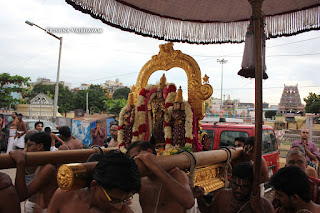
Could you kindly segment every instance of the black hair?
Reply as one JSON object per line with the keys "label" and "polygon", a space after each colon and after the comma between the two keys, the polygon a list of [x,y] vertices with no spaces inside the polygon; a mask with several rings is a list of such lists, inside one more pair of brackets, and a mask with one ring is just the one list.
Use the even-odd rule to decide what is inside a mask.
{"label": "black hair", "polygon": [[251,182],[253,182],[253,167],[252,163],[248,162],[244,162],[236,165],[232,170],[232,177],[236,177],[242,179],[247,179]]}
{"label": "black hair", "polygon": [[18,113],[16,112],[12,112],[17,116],[18,116]]}
{"label": "black hair", "polygon": [[71,129],[67,126],[63,126],[59,128],[59,134],[64,137],[67,138],[71,137]]}
{"label": "black hair", "polygon": [[235,137],[235,141],[239,141],[245,143],[246,139],[246,138],[241,136],[236,138]]}
{"label": "black hair", "polygon": [[287,159],[290,155],[294,154],[298,154],[305,158],[305,154],[306,155],[304,151],[303,153],[300,149],[298,150],[292,150],[287,153],[286,158]]}
{"label": "black hair", "polygon": [[133,159],[118,150],[111,150],[100,158],[98,163],[95,167],[93,173],[93,179],[97,181],[103,188],[108,189],[118,189],[124,192],[137,192],[140,190],[141,184],[140,176],[137,165]]}
{"label": "black hair", "polygon": [[255,137],[250,137],[246,139],[244,144],[245,146],[248,145],[255,147],[254,146]]}
{"label": "black hair", "polygon": [[94,153],[90,155],[87,161],[88,162],[93,162],[98,161],[102,158],[102,154]]}
{"label": "black hair", "polygon": [[50,151],[51,143],[51,137],[48,133],[44,132],[39,132],[32,134],[29,139],[31,141],[36,143],[37,144],[43,144],[45,152],[46,151]]}
{"label": "black hair", "polygon": [[110,122],[110,129],[111,127],[111,126],[115,125],[118,126],[119,125],[118,121],[115,120],[115,121]]}
{"label": "black hair", "polygon": [[[291,148],[291,150],[294,148],[299,148],[299,151],[303,153],[303,154],[307,153],[305,152],[305,148],[303,146],[299,145],[293,145]],[[290,151],[290,152],[291,152],[292,151]]]}
{"label": "black hair", "polygon": [[33,134],[38,133],[38,131],[34,129],[35,130],[30,130],[26,132],[24,140],[26,144],[27,142]]}
{"label": "black hair", "polygon": [[44,131],[48,133],[52,132],[51,131],[51,128],[49,127],[45,127]]}
{"label": "black hair", "polygon": [[23,117],[24,116],[20,113],[16,115],[19,116]]}
{"label": "black hair", "polygon": [[96,123],[101,123],[101,120],[97,120]]}
{"label": "black hair", "polygon": [[128,148],[126,154],[130,156],[130,152],[132,148],[138,147],[138,152],[141,152],[142,150],[144,151],[148,151],[146,150],[151,149],[153,154],[157,155],[157,153],[156,153],[154,145],[148,142],[140,141],[139,141],[132,143]]}
{"label": "black hair", "polygon": [[34,124],[35,129],[38,124],[42,124],[42,127],[44,125],[42,121],[39,121]]}
{"label": "black hair", "polygon": [[289,197],[295,194],[297,194],[303,201],[308,202],[311,200],[310,184],[309,179],[305,172],[300,169],[299,167],[293,166],[287,166],[278,170],[271,178],[269,182],[274,189],[281,191],[288,195]]}

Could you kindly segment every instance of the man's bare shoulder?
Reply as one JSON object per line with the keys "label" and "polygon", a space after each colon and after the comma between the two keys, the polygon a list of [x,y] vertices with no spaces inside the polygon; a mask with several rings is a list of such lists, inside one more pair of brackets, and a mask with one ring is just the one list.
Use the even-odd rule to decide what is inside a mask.
{"label": "man's bare shoulder", "polygon": [[221,188],[214,197],[214,200],[217,201],[221,201],[221,203],[223,203],[233,197],[232,190],[227,188],[222,188],[222,190]]}
{"label": "man's bare shoulder", "polygon": [[0,172],[0,190],[8,187],[12,185],[12,181],[11,179],[7,174],[3,173]]}

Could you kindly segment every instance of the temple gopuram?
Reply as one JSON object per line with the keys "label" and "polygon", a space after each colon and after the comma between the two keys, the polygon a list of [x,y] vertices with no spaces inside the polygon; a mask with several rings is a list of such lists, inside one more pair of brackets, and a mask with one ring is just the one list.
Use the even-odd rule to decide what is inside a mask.
{"label": "temple gopuram", "polygon": [[298,114],[303,115],[305,114],[305,110],[303,105],[302,105],[300,96],[298,88],[298,85],[292,86],[288,86],[284,85],[284,88],[280,102],[278,106],[278,114],[284,114],[293,113],[296,115]]}

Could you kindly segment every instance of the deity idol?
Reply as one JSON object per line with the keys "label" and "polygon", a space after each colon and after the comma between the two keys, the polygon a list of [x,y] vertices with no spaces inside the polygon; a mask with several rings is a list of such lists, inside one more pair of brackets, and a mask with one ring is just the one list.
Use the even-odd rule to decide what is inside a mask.
{"label": "deity idol", "polygon": [[172,118],[171,122],[172,128],[172,145],[178,145],[181,147],[183,147],[184,146],[186,142],[185,131],[185,125],[186,115],[184,109],[184,105],[182,99],[182,92],[181,85],[177,92],[175,100],[174,107],[172,114]]}
{"label": "deity idol", "polygon": [[126,149],[130,146],[132,139],[132,128],[134,123],[135,115],[134,102],[133,98],[133,94],[131,91],[128,96],[127,105],[126,111],[125,112],[123,116],[123,140],[124,146]]}
{"label": "deity idol", "polygon": [[166,82],[166,78],[164,74],[160,80],[160,84],[158,88],[156,96],[151,102],[148,106],[148,110],[151,111],[152,121],[152,136],[155,142],[156,147],[157,146],[163,146],[164,144],[164,135],[163,126],[165,107],[165,100],[163,96],[163,90],[165,86]]}

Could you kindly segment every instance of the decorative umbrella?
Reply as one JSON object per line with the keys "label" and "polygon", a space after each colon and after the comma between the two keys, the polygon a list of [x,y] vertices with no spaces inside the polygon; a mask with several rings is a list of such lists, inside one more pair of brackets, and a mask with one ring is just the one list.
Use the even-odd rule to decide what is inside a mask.
{"label": "decorative umbrella", "polygon": [[320,0],[219,0],[165,0],[65,0],[76,9],[89,14],[93,17],[99,19],[105,23],[123,30],[133,32],[141,35],[169,41],[186,42],[200,44],[223,43],[236,43],[243,42],[245,39],[247,28],[252,18],[253,25],[254,43],[252,52],[254,56],[255,98],[255,172],[255,176],[253,193],[257,195],[260,181],[261,148],[262,132],[262,87],[263,67],[261,46],[261,25],[263,16],[265,27],[264,28],[266,39],[284,36],[289,36],[312,30],[318,30],[320,26],[320,19],[319,14],[320,4]]}

